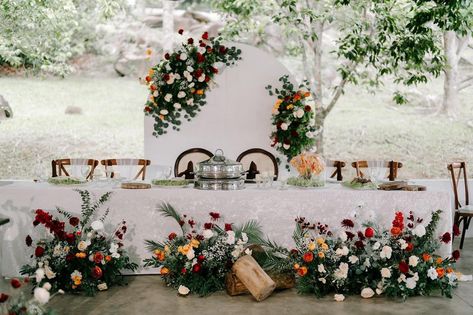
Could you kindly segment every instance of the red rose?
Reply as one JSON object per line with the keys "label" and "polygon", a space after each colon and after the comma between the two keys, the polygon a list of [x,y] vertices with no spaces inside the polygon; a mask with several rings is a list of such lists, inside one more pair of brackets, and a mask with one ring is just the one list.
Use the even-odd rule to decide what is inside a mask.
{"label": "red rose", "polygon": [[151,85],[150,88],[151,91],[154,91],[158,88],[154,85]]}
{"label": "red rose", "polygon": [[178,32],[181,36],[182,35],[184,31],[183,29],[179,29]]}
{"label": "red rose", "polygon": [[204,32],[203,36],[202,34],[202,39],[207,40],[209,39],[209,35],[208,32]]}
{"label": "red rose", "polygon": [[365,237],[370,238],[374,236],[374,229],[370,227],[369,227],[365,229]]}
{"label": "red rose", "polygon": [[94,255],[94,262],[97,264],[101,263],[101,262],[104,258],[103,254],[100,252],[96,252]]}
{"label": "red rose", "polygon": [[225,231],[232,231],[232,224],[230,223],[225,223]]}
{"label": "red rose", "polygon": [[225,54],[227,52],[227,48],[224,46],[220,46],[219,49],[220,54]]}
{"label": "red rose", "polygon": [[168,239],[172,241],[174,239],[177,237],[177,234],[173,232],[169,234]]}
{"label": "red rose", "polygon": [[414,246],[412,243],[408,243],[406,249],[404,249],[408,252],[411,252],[413,250]]}
{"label": "red rose", "polygon": [[305,112],[309,112],[313,109],[308,105],[306,105],[304,108]]}
{"label": "red rose", "polygon": [[193,38],[188,38],[187,42],[188,42],[189,45],[192,45],[194,42]]}
{"label": "red rose", "polygon": [[37,247],[36,247],[35,251],[35,255],[36,257],[40,257],[43,256],[45,249],[43,247],[39,246]]}
{"label": "red rose", "polygon": [[213,224],[211,223],[204,223],[204,229],[212,229],[213,228]]}
{"label": "red rose", "polygon": [[163,79],[164,81],[168,81],[170,79],[170,75],[166,73],[166,74],[163,75]]}
{"label": "red rose", "polygon": [[75,241],[75,237],[73,233],[67,233],[65,239],[66,237],[66,241],[69,243],[67,244],[73,244]]}
{"label": "red rose", "polygon": [[205,256],[203,255],[199,255],[197,258],[198,262],[201,263],[205,260]]}
{"label": "red rose", "polygon": [[16,289],[20,287],[21,287],[21,283],[17,278],[13,278],[10,283],[12,287]]}
{"label": "red rose", "polygon": [[213,67],[211,67],[211,71],[216,74],[219,72],[217,68]]}
{"label": "red rose", "polygon": [[149,82],[151,81],[151,77],[150,76],[146,76],[145,78],[146,82],[150,83]]}
{"label": "red rose", "polygon": [[205,82],[209,82],[210,81],[210,77],[209,76],[205,76]]}
{"label": "red rose", "polygon": [[92,270],[92,277],[96,279],[98,279],[102,277],[103,273],[101,268],[97,266],[95,266]]}
{"label": "red rose", "polygon": [[30,282],[30,278],[28,277],[27,277],[23,279],[24,283],[29,283]]}
{"label": "red rose", "polygon": [[312,252],[308,252],[304,254],[303,259],[305,262],[309,263],[313,261],[314,257],[313,253]]}
{"label": "red rose", "polygon": [[399,268],[400,272],[405,274],[408,273],[409,269],[409,267],[407,263],[403,261],[402,260],[399,264]]}
{"label": "red rose", "polygon": [[27,235],[26,239],[25,240],[27,246],[30,247],[32,244],[32,239],[30,235]]}
{"label": "red rose", "polygon": [[166,53],[164,56],[165,59],[168,60],[170,59],[170,57],[169,53]]}
{"label": "red rose", "polygon": [[292,130],[291,132],[291,136],[294,137],[298,137],[299,135],[297,131],[296,130]]}
{"label": "red rose", "polygon": [[454,236],[459,236],[461,233],[459,228],[458,225],[454,224],[453,227],[453,232]]}
{"label": "red rose", "polygon": [[448,244],[451,240],[451,236],[449,232],[445,232],[441,237],[440,240],[446,244]]}
{"label": "red rose", "polygon": [[185,274],[187,272],[186,268],[182,268],[181,271],[182,274]]}
{"label": "red rose", "polygon": [[460,251],[458,250],[454,250],[452,253],[452,257],[454,260],[458,260],[460,257]]}
{"label": "red rose", "polygon": [[211,47],[207,46],[207,48],[206,48],[208,53],[212,53],[213,51],[213,49]]}
{"label": "red rose", "polygon": [[79,218],[75,217],[71,217],[69,220],[70,225],[74,226],[74,227],[78,225],[80,221]]}
{"label": "red rose", "polygon": [[202,47],[206,47],[206,44],[204,42],[200,41],[198,42],[200,43],[199,46]]}
{"label": "red rose", "polygon": [[149,113],[150,111],[151,113],[151,108],[148,106],[146,106],[145,109],[145,111]]}
{"label": "red rose", "polygon": [[0,295],[0,303],[4,303],[9,297],[9,295],[2,293]]}
{"label": "red rose", "polygon": [[205,58],[202,54],[198,53],[197,54],[197,62],[200,63],[204,62],[205,60]]}
{"label": "red rose", "polygon": [[195,264],[192,269],[193,269],[193,272],[196,273],[200,272],[201,268],[201,265],[199,264]]}
{"label": "red rose", "polygon": [[220,214],[216,212],[210,212],[209,215],[210,215],[212,220],[214,221],[218,221],[219,218],[220,220]]}
{"label": "red rose", "polygon": [[197,78],[201,76],[203,74],[203,70],[199,68],[200,69],[198,69],[194,72],[194,76]]}

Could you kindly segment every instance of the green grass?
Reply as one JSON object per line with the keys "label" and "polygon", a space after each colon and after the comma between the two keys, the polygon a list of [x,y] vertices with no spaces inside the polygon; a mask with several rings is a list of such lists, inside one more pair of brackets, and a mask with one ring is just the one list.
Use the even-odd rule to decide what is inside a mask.
{"label": "green grass", "polygon": [[[146,88],[135,79],[71,77],[63,80],[55,79],[21,78],[0,78],[0,92],[10,103],[14,111],[14,119],[0,123],[0,178],[31,178],[36,174],[35,166],[38,160],[48,161],[63,157],[92,157],[97,159],[116,157],[143,157],[143,118],[142,107],[147,95]],[[473,119],[472,104],[468,104],[469,94],[465,91],[461,97],[463,107],[458,120],[451,120],[445,116],[422,114],[423,108],[410,106],[392,106],[391,92],[381,90],[375,96],[364,92],[363,88],[349,87],[347,91],[328,118],[325,128],[325,157],[349,161],[360,159],[395,159],[403,162],[405,166],[399,173],[403,178],[430,178],[447,177],[446,162],[456,159],[463,159],[473,165],[473,129],[466,124]],[[82,107],[83,115],[67,115],[63,112],[69,105]],[[441,81],[434,81],[425,88],[425,93],[441,90]],[[49,162],[43,164],[45,174],[50,172]]]}

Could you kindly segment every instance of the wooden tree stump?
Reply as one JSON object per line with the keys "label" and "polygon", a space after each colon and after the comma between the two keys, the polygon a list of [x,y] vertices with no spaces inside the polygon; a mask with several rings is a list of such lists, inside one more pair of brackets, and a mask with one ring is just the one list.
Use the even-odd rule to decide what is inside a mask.
{"label": "wooden tree stump", "polygon": [[[235,273],[229,272],[226,277],[226,289],[227,293],[231,296],[246,294],[250,293],[249,291],[236,275]],[[289,273],[285,274],[268,272],[268,274],[271,278],[276,284],[276,290],[280,290],[293,288],[295,285],[295,277],[293,273]]]}
{"label": "wooden tree stump", "polygon": [[241,282],[248,290],[257,301],[261,301],[265,299],[273,292],[276,287],[276,284],[271,278],[260,266],[252,256],[246,255],[240,258],[233,264],[232,270],[236,276]]}

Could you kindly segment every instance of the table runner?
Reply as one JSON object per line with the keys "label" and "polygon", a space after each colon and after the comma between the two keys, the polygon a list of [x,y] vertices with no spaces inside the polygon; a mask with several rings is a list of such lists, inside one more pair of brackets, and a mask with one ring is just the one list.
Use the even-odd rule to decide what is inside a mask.
{"label": "table runner", "polygon": [[[206,222],[209,211],[220,212],[225,221],[238,224],[251,219],[258,220],[269,238],[285,246],[292,246],[291,236],[295,225],[294,220],[297,216],[303,216],[312,221],[319,221],[327,224],[335,232],[340,226],[340,221],[356,212],[363,216],[373,212],[377,223],[389,227],[393,219],[395,210],[413,211],[416,216],[426,218],[426,225],[430,219],[430,212],[439,209],[443,210],[437,232],[438,236],[452,229],[452,214],[450,194],[439,191],[413,192],[395,191],[362,191],[345,188],[337,184],[331,184],[319,189],[305,189],[289,188],[283,190],[277,187],[262,189],[252,187],[239,191],[202,191],[189,188],[154,188],[146,190],[129,190],[91,185],[76,187],[60,187],[42,183],[20,182],[0,186],[0,216],[10,217],[10,222],[0,228],[0,274],[4,276],[17,276],[20,267],[30,259],[24,241],[26,236],[32,232],[33,209],[51,210],[59,206],[73,213],[79,213],[81,201],[79,195],[74,189],[87,189],[97,197],[108,191],[114,191],[111,200],[107,205],[111,211],[107,221],[117,223],[125,218],[129,228],[125,245],[129,247],[132,257],[138,261],[150,255],[145,250],[144,239],[161,240],[173,231],[179,232],[179,228],[173,220],[161,216],[155,209],[163,202],[169,202],[182,214],[186,214],[201,222]],[[451,254],[451,244],[441,246],[439,253],[443,256]],[[152,273],[155,271],[141,269],[139,273]]]}

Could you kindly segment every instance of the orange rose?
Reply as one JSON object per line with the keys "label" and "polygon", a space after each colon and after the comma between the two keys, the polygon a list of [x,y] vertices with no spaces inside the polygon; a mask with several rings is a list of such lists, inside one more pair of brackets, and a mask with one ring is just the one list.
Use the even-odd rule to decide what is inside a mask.
{"label": "orange rose", "polygon": [[314,256],[312,252],[308,252],[304,254],[303,259],[304,261],[308,263],[313,261],[314,257]]}
{"label": "orange rose", "polygon": [[153,253],[155,253],[156,257],[159,261],[163,261],[165,258],[165,254],[164,252],[160,250],[157,250]]}
{"label": "orange rose", "polygon": [[203,95],[204,94],[204,90],[200,89],[196,91],[196,94],[199,95]]}
{"label": "orange rose", "polygon": [[310,92],[305,92],[304,95],[304,97],[309,97],[311,95]]}
{"label": "orange rose", "polygon": [[446,273],[448,273],[448,274],[453,272],[453,268],[449,267],[446,269]]}
{"label": "orange rose", "polygon": [[294,263],[294,269],[297,270],[300,268],[300,265],[296,263],[295,265]]}
{"label": "orange rose", "polygon": [[169,273],[169,269],[166,267],[162,267],[160,273],[162,275],[167,275]]}
{"label": "orange rose", "polygon": [[444,276],[445,272],[444,268],[438,268],[436,269],[438,276],[438,278],[442,278]]}
{"label": "orange rose", "polygon": [[79,258],[83,259],[84,257],[85,259],[86,255],[84,252],[79,252],[81,253],[76,253],[76,257]]}
{"label": "orange rose", "polygon": [[306,275],[308,271],[307,268],[308,267],[303,266],[301,267],[297,270],[298,275],[302,277]]}
{"label": "orange rose", "polygon": [[401,234],[401,229],[398,227],[392,227],[391,232],[392,235],[395,236],[399,236],[397,235]]}
{"label": "orange rose", "polygon": [[108,262],[112,260],[112,257],[108,255],[105,257],[106,262],[107,261]]}
{"label": "orange rose", "polygon": [[439,266],[443,261],[444,260],[440,257],[439,256],[436,260],[436,262]]}
{"label": "orange rose", "polygon": [[322,252],[319,252],[318,255],[319,258],[323,259],[325,256],[326,255]]}
{"label": "orange rose", "polygon": [[295,102],[296,101],[297,101],[301,99],[301,95],[298,93],[296,93],[293,98]]}
{"label": "orange rose", "polygon": [[423,260],[426,262],[430,260],[431,256],[427,253],[425,253],[421,256],[423,256]]}

